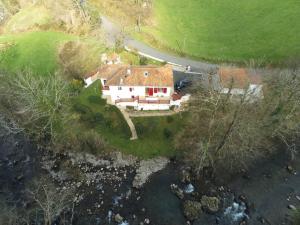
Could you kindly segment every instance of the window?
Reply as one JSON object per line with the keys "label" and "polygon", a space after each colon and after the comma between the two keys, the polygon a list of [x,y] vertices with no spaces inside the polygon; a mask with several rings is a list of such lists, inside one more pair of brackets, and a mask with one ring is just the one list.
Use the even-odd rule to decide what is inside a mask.
{"label": "window", "polygon": [[131,87],[129,89],[130,93],[131,92],[135,89]]}
{"label": "window", "polygon": [[148,96],[153,96],[153,88],[145,88],[145,95]]}
{"label": "window", "polygon": [[103,84],[106,85],[107,81],[108,80],[103,80]]}
{"label": "window", "polygon": [[122,87],[118,87],[118,90],[122,90]]}
{"label": "window", "polygon": [[144,74],[145,77],[148,77],[149,74],[148,71],[145,71]]}

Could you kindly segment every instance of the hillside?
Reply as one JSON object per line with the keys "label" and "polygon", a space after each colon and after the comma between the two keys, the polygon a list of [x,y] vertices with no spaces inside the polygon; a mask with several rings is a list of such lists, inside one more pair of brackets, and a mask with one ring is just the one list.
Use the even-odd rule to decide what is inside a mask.
{"label": "hillside", "polygon": [[[133,1],[126,1],[125,5],[130,5],[135,11],[140,12],[135,8],[139,8],[144,13],[131,13],[127,12],[126,7],[118,5],[117,1],[111,0],[106,1],[100,0],[93,0],[100,10],[124,26],[139,39],[148,43],[155,47],[200,59],[204,59],[216,62],[235,62],[244,63],[253,60],[258,64],[265,63],[278,64],[300,56],[300,48],[298,43],[300,39],[300,2],[292,0],[281,1],[275,0],[258,1],[260,0],[244,1],[226,0],[222,1],[200,0],[191,0],[187,1],[173,0],[153,0],[150,9],[143,6],[133,5]],[[142,23],[141,32],[137,32],[137,21],[140,15]],[[147,12],[151,9],[151,13]]]}
{"label": "hillside", "polygon": [[253,59],[264,61],[278,62],[293,56],[300,56],[300,49],[299,45],[300,35],[300,3],[293,0],[280,1],[274,0],[259,1],[261,0],[243,1],[227,0],[223,1],[193,0],[187,2],[178,0],[175,1],[167,0],[154,1],[154,25],[151,27],[146,27],[144,31],[154,37],[164,46],[196,57],[203,58],[215,61],[241,61]]}

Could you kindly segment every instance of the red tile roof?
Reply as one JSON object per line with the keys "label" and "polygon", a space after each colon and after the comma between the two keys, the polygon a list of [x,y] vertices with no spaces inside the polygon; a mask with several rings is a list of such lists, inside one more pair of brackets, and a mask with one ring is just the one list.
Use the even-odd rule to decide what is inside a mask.
{"label": "red tile roof", "polygon": [[86,76],[86,78],[90,77],[94,80],[95,79],[104,78],[107,80],[106,85],[109,86],[145,86],[172,87],[174,86],[173,71],[171,65],[166,65],[161,67],[157,66],[134,66],[118,64],[116,65],[105,65],[101,67],[95,72]]}
{"label": "red tile roof", "polygon": [[221,67],[218,72],[222,86],[227,88],[231,86],[235,88],[245,88],[247,85],[252,84],[260,84],[262,83],[260,74],[258,74],[253,70],[241,68],[225,67]]}

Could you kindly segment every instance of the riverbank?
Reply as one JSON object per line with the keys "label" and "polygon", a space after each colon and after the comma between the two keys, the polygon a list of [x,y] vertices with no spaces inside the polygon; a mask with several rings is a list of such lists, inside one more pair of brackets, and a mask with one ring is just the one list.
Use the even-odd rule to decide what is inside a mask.
{"label": "riverbank", "polygon": [[[282,153],[275,156],[267,161],[259,163],[249,171],[241,173],[230,179],[212,179],[204,176],[200,179],[196,179],[180,162],[172,161],[166,166],[167,161],[163,159],[158,163],[154,161],[139,161],[136,157],[124,156],[119,153],[98,157],[88,154],[71,153],[61,154],[56,154],[37,148],[22,136],[13,136],[0,140],[0,199],[13,206],[30,210],[32,205],[26,194],[34,180],[38,180],[42,177],[50,183],[54,183],[57,190],[73,191],[74,212],[73,225],[96,224],[125,224],[136,225],[143,224],[166,225],[180,225],[191,224],[195,225],[232,224],[247,224],[251,225],[264,224],[292,224],[291,220],[294,212],[291,206],[300,207],[300,186],[299,171],[300,161],[299,156],[291,163],[286,155]],[[198,210],[187,212],[186,208]],[[143,183],[133,184],[138,181]],[[160,166],[156,168],[156,164]]]}

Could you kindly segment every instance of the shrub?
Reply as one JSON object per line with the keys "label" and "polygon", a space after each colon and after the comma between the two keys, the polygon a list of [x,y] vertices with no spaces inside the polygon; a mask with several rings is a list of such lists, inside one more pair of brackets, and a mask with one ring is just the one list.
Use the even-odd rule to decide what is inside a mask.
{"label": "shrub", "polygon": [[138,134],[139,135],[143,136],[143,134],[145,134],[147,130],[147,129],[141,122],[137,122],[135,126],[136,128],[136,130]]}
{"label": "shrub", "polygon": [[86,114],[90,112],[91,111],[88,106],[85,105],[80,103],[77,103],[73,105],[74,110],[79,113],[84,114]]}
{"label": "shrub", "polygon": [[112,120],[107,118],[106,120],[105,118],[105,126],[109,128],[111,128],[113,125],[113,121]]}
{"label": "shrub", "polygon": [[166,128],[165,127],[163,131],[165,138],[167,138],[168,139],[172,137],[173,135],[172,131],[170,129]]}
{"label": "shrub", "polygon": [[140,65],[147,65],[148,63],[148,59],[147,58],[142,56],[141,58],[140,56],[140,63],[139,61]]}
{"label": "shrub", "polygon": [[105,105],[104,108],[106,112],[114,112],[115,110],[114,106],[109,105]]}
{"label": "shrub", "polygon": [[93,104],[102,104],[104,100],[99,96],[96,95],[92,95],[88,97],[88,101]]}
{"label": "shrub", "polygon": [[170,116],[166,117],[167,124],[168,123],[172,123],[174,120],[175,119],[171,116]]}
{"label": "shrub", "polygon": [[72,79],[72,81],[70,85],[70,90],[74,93],[80,93],[81,91],[84,86],[84,84],[83,80],[79,79]]}
{"label": "shrub", "polygon": [[92,122],[100,123],[100,124],[104,122],[105,119],[104,118],[103,114],[98,112],[94,114],[94,121]]}

